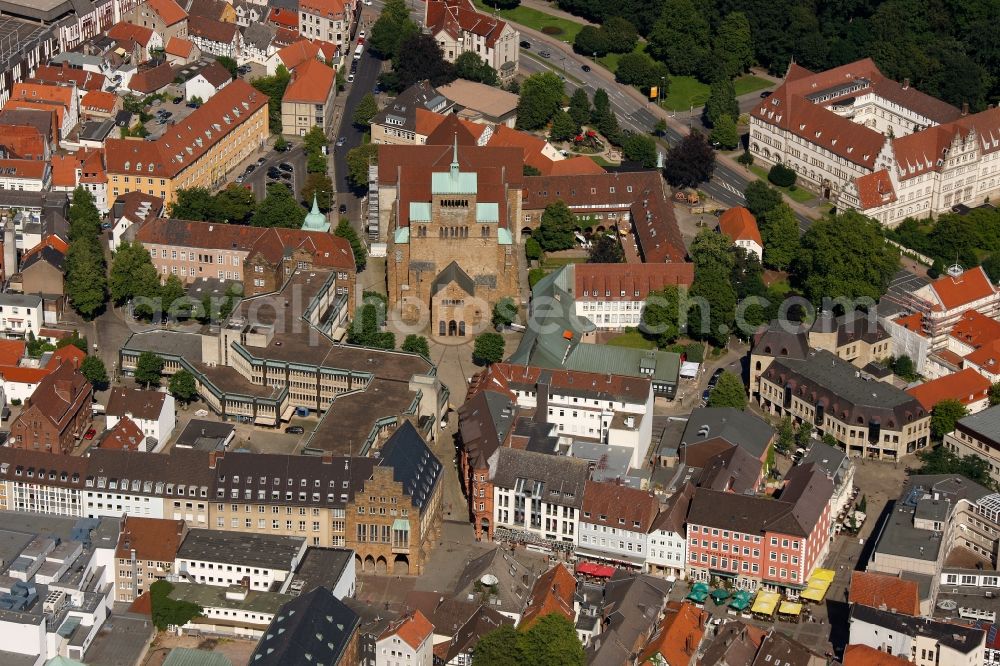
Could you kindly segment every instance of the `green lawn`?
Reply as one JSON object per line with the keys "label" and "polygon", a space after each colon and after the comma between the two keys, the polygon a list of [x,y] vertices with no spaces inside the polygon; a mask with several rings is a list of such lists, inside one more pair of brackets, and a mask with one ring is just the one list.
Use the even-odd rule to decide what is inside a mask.
{"label": "green lawn", "polygon": [[560,257],[546,256],[542,261],[541,266],[543,269],[552,270],[571,264],[582,263],[586,263],[587,259],[587,256],[575,257]]}
{"label": "green lawn", "polygon": [[801,203],[809,202],[815,198],[814,194],[800,186],[796,186],[792,189],[775,186],[768,181],[768,171],[759,165],[754,164],[749,167],[751,172],[755,174],[759,179],[766,182],[788,196],[795,201]]}
{"label": "green lawn", "polygon": [[703,106],[709,95],[709,85],[699,82],[696,78],[688,76],[670,76],[669,89],[664,105],[667,109],[677,111],[686,111],[691,108]]}
{"label": "green lawn", "polygon": [[617,346],[647,350],[655,348],[655,343],[645,338],[637,331],[627,331],[607,341],[606,344],[613,346]]}
{"label": "green lawn", "polygon": [[617,164],[610,162],[602,157],[601,155],[590,155],[589,157],[596,163],[601,167],[605,167],[618,166]]}
{"label": "green lawn", "polygon": [[[524,6],[519,6],[510,10],[500,10],[498,15],[507,20],[540,31],[547,27],[558,28],[561,32],[549,35],[555,38],[572,43],[576,35],[584,25],[564,19]],[[494,14],[494,9],[480,0],[474,0],[477,8],[488,14]]]}
{"label": "green lawn", "polygon": [[734,81],[735,94],[738,97],[748,93],[772,87],[773,83],[765,79],[751,75],[745,75],[738,78]]}

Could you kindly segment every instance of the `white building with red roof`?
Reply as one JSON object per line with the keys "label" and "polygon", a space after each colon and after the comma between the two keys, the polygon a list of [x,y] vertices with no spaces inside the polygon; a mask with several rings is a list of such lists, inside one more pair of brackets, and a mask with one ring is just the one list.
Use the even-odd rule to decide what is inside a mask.
{"label": "white building with red roof", "polygon": [[329,42],[338,46],[350,41],[352,20],[355,15],[357,4],[356,0],[301,0],[298,4],[298,29],[300,34],[308,39]]}
{"label": "white building with red roof", "polygon": [[756,255],[758,259],[762,261],[763,249],[763,244],[756,220],[746,207],[734,207],[725,211],[719,219],[719,231],[730,238],[735,246],[742,248],[751,254]]}
{"label": "white building with red roof", "polygon": [[433,666],[433,643],[434,627],[424,614],[417,610],[396,621],[392,622],[376,640],[375,661],[376,666]]}
{"label": "white building with red roof", "polygon": [[1000,151],[1000,108],[971,114],[914,89],[906,79],[901,84],[884,77],[871,59],[864,59],[816,74],[792,63],[781,86],[751,110],[750,152],[766,164],[783,164],[793,169],[801,179],[843,208],[857,209],[891,227],[910,215],[923,217],[950,210],[954,205],[973,205],[1000,193],[1000,180],[991,172],[995,152]]}
{"label": "white building with red roof", "polygon": [[912,293],[905,304],[912,312],[921,314],[922,331],[929,339],[932,350],[946,347],[946,338],[953,328],[961,322],[968,311],[973,310],[988,318],[995,319],[1000,313],[1000,290],[994,285],[981,267],[964,270],[959,266],[953,266],[942,276]]}
{"label": "white building with red roof", "polygon": [[441,47],[445,59],[453,63],[458,56],[467,51],[475,53],[494,69],[503,80],[512,79],[518,70],[519,50],[519,32],[510,24],[494,16],[477,11],[471,0],[428,0],[425,4],[424,24]]}
{"label": "white building with red roof", "polygon": [[689,288],[693,282],[694,272],[693,263],[593,264],[567,265],[567,270],[573,272],[576,316],[589,318],[599,330],[617,330],[639,326],[647,297],[653,292],[661,291],[669,286]]}

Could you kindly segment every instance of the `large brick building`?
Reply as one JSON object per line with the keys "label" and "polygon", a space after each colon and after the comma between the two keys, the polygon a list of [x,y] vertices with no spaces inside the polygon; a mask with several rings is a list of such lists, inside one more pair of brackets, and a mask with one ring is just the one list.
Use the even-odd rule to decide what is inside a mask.
{"label": "large brick building", "polygon": [[520,216],[523,156],[520,149],[458,145],[459,134],[472,140],[454,117],[454,145],[380,146],[378,172],[378,208],[388,240],[387,272],[389,307],[396,310],[406,322],[429,321],[432,336],[473,336],[489,323],[492,306],[503,297],[516,297],[518,283],[515,250],[516,221]]}
{"label": "large brick building", "polygon": [[91,385],[79,371],[76,360],[63,362],[40,382],[11,426],[9,446],[17,448],[68,454],[90,426],[92,416],[90,406],[93,390]]}

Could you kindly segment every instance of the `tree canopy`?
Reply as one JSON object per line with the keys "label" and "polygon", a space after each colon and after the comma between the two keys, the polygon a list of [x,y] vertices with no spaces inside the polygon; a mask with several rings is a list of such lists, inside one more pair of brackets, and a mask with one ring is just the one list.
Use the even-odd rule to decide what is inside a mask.
{"label": "tree canopy", "polygon": [[366,143],[349,150],[346,157],[348,173],[347,178],[350,185],[356,190],[363,190],[368,187],[369,165],[377,164],[378,148],[377,144]]}
{"label": "tree canopy", "polygon": [[163,358],[151,351],[143,351],[138,357],[134,371],[134,377],[137,383],[145,387],[155,386],[159,385],[164,365]]}
{"label": "tree canopy", "polygon": [[486,332],[479,335],[475,338],[473,354],[473,360],[483,365],[489,365],[495,363],[499,363],[503,358],[505,347],[503,336],[501,334],[493,332]]}
{"label": "tree canopy", "polygon": [[425,337],[414,334],[408,334],[401,345],[401,350],[413,353],[418,353],[429,359],[430,355],[429,344]]}
{"label": "tree canopy", "polygon": [[516,630],[507,624],[481,637],[473,653],[473,666],[583,666],[586,662],[584,650],[577,636],[573,623],[560,613],[551,613],[542,616],[525,630]]}
{"label": "tree canopy", "polygon": [[694,187],[711,179],[715,169],[715,152],[704,135],[697,131],[692,131],[668,151],[664,168],[664,174],[668,182],[675,187]]}
{"label": "tree canopy", "polygon": [[567,205],[560,199],[546,206],[543,212],[539,228],[532,235],[545,252],[562,250],[572,248],[575,242],[574,232],[577,222],[575,217]]}
{"label": "tree canopy", "polygon": [[183,403],[189,403],[197,394],[196,382],[193,374],[186,370],[182,369],[171,376],[168,385],[170,393],[178,400]]}
{"label": "tree canopy", "polygon": [[392,59],[398,55],[405,40],[419,32],[418,26],[411,18],[405,0],[387,0],[378,18],[372,27],[368,40],[368,46],[371,51],[383,59]]}
{"label": "tree canopy", "polygon": [[251,85],[264,94],[268,96],[269,112],[269,130],[275,134],[282,134],[281,102],[291,78],[290,74],[284,65],[278,65],[274,75],[261,77],[251,80]]}
{"label": "tree canopy", "polygon": [[477,54],[471,51],[465,51],[456,58],[454,65],[454,69],[455,75],[459,78],[481,83],[492,86],[498,86],[500,81],[497,71],[486,62]]}
{"label": "tree canopy", "polygon": [[445,59],[440,46],[432,35],[419,32],[404,38],[400,44],[399,51],[393,58],[392,70],[383,74],[379,77],[380,84],[388,90],[399,92],[422,80],[429,80],[433,86],[442,86],[456,79],[455,66]]}
{"label": "tree canopy", "polygon": [[529,76],[521,85],[520,98],[518,103],[516,124],[518,129],[533,130],[544,128],[550,120],[560,108],[564,94],[564,84],[557,74],[547,71]]}
{"label": "tree canopy", "polygon": [[348,219],[342,217],[334,231],[334,235],[346,239],[351,245],[355,260],[357,270],[360,271],[365,268],[367,260],[367,250]]}
{"label": "tree canopy", "polygon": [[80,371],[91,384],[95,391],[106,390],[109,385],[109,379],[106,367],[102,360],[97,356],[88,355],[82,362],[80,366]]}
{"label": "tree canopy", "polygon": [[259,205],[251,220],[251,225],[259,227],[281,227],[297,229],[301,227],[307,213],[306,209],[299,203],[286,185],[275,182],[267,185],[267,193],[263,201]]}
{"label": "tree canopy", "polygon": [[204,609],[200,606],[191,602],[175,600],[168,596],[174,588],[173,584],[165,580],[156,580],[150,587],[149,591],[152,610],[152,620],[157,628],[162,631],[166,630],[169,626],[183,626],[193,619],[202,615]]}
{"label": "tree canopy", "polygon": [[929,449],[925,449],[917,454],[922,463],[920,470],[921,474],[959,474],[991,489],[995,486],[989,474],[989,464],[984,458],[971,454],[961,457],[941,445]]}
{"label": "tree canopy", "polygon": [[623,263],[625,260],[624,251],[621,244],[617,238],[609,234],[602,234],[593,239],[588,255],[588,263]]}
{"label": "tree canopy", "polygon": [[764,247],[763,265],[776,270],[786,270],[791,264],[799,250],[799,225],[792,210],[786,203],[780,203],[764,214],[759,220],[759,229]]}
{"label": "tree canopy", "polygon": [[935,404],[932,410],[931,421],[931,426],[932,434],[935,438],[940,439],[946,434],[953,431],[958,420],[967,415],[969,410],[959,401],[954,399],[946,399]]}
{"label": "tree canopy", "polygon": [[100,216],[91,193],[81,186],[74,190],[69,213],[69,245],[65,266],[65,292],[75,310],[85,318],[90,319],[97,315],[104,308],[107,297],[107,286],[106,265],[102,245],[100,241]]}
{"label": "tree canopy", "polygon": [[742,410],[746,408],[748,400],[742,379],[737,375],[726,370],[719,378],[717,383],[709,395],[708,407],[730,407]]}
{"label": "tree canopy", "polygon": [[367,130],[378,111],[378,104],[373,94],[368,91],[359,102],[352,117],[352,123],[357,126]]}

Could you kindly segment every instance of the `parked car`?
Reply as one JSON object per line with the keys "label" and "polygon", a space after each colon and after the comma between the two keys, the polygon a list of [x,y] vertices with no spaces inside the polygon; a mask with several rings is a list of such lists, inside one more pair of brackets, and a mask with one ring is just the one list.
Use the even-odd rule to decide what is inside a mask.
{"label": "parked car", "polygon": [[183,102],[184,100],[183,96],[177,96],[172,99],[172,103],[175,104],[179,104]]}
{"label": "parked car", "polygon": [[336,147],[342,147],[346,142],[346,138],[342,136],[338,138],[336,143]]}
{"label": "parked car", "polygon": [[163,110],[159,112],[159,113],[163,119],[169,119],[173,114],[172,112]]}
{"label": "parked car", "polygon": [[724,368],[718,368],[712,375],[707,385],[711,388],[715,387],[724,371]]}
{"label": "parked car", "polygon": [[264,164],[267,160],[267,158],[266,157],[262,157],[257,160],[257,166],[260,166]]}
{"label": "parked car", "polygon": [[542,58],[546,58],[547,59],[551,57],[551,53],[548,51],[544,50],[539,52],[539,54]]}
{"label": "parked car", "polygon": [[338,210],[339,214],[343,215],[347,213],[347,205],[345,204],[340,204],[339,208]]}
{"label": "parked car", "polygon": [[591,67],[589,65],[585,64],[580,68],[585,72],[589,72],[591,71]]}
{"label": "parked car", "polygon": [[706,389],[703,391],[702,398],[702,403],[707,404],[709,400],[712,390],[713,389]]}
{"label": "parked car", "polygon": [[347,81],[348,83],[352,83],[354,81],[355,75],[354,71],[353,70],[347,74]]}
{"label": "parked car", "polygon": [[249,175],[250,174],[256,169],[256,165],[255,164],[251,164],[246,167],[245,172],[245,173]]}
{"label": "parked car", "polygon": [[272,179],[276,179],[281,177],[282,172],[278,169],[272,166],[272,167],[268,168],[267,173],[267,177]]}
{"label": "parked car", "polygon": [[289,426],[285,428],[285,432],[289,434],[303,434],[305,429],[301,426]]}
{"label": "parked car", "polygon": [[359,31],[358,36],[360,39],[364,39],[366,36],[366,31],[363,29]]}
{"label": "parked car", "polygon": [[109,222],[105,222],[101,224],[101,229],[103,230],[107,230],[111,229],[113,225]]}
{"label": "parked car", "polygon": [[773,91],[765,91],[760,94],[760,98],[764,99],[764,98],[771,96]]}
{"label": "parked car", "polygon": [[521,48],[528,49],[532,48],[531,47],[531,43],[527,41],[523,40],[519,42],[519,44]]}
{"label": "parked car", "polygon": [[187,107],[193,109],[197,109],[200,105],[194,102],[190,102],[186,104]]}
{"label": "parked car", "polygon": [[280,170],[288,172],[293,172],[295,167],[289,163],[285,162],[281,162],[278,166]]}
{"label": "parked car", "polygon": [[93,440],[96,434],[96,430],[93,428],[89,428],[84,435],[84,439],[87,440]]}
{"label": "parked car", "polygon": [[373,94],[377,95],[381,93],[382,91],[381,87],[377,82],[373,88]]}
{"label": "parked car", "polygon": [[235,181],[237,184],[241,184],[244,182],[245,178],[245,174],[240,174],[240,175],[236,177]]}

